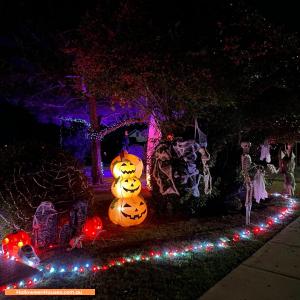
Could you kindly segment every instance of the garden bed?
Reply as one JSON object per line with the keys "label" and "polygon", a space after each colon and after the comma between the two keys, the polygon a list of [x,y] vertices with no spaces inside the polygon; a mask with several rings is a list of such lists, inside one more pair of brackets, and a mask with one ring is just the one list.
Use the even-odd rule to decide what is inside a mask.
{"label": "garden bed", "polygon": [[[196,299],[229,272],[258,249],[268,240],[297,216],[297,211],[282,222],[273,225],[271,229],[235,244],[231,244],[228,248],[202,252],[190,252],[181,257],[146,261],[130,264],[130,263],[110,268],[105,272],[88,273],[82,272],[82,274],[58,275],[42,282],[38,287],[67,288],[95,288],[99,299],[118,299],[122,298],[131,299]],[[45,260],[56,266],[61,265],[76,264],[80,265],[86,263],[104,265],[117,258],[135,255],[152,251],[168,251],[172,249],[182,249],[198,241],[215,241],[224,236],[232,237],[237,230],[242,230],[245,219],[242,213],[220,216],[203,217],[198,219],[170,218],[158,219],[151,212],[147,221],[138,227],[124,228],[111,224],[103,213],[108,207],[111,196],[104,193],[97,196],[101,198],[101,201],[96,202],[95,213],[99,213],[103,220],[105,230],[94,244],[86,243],[83,248],[63,253],[59,252],[53,256],[49,253],[50,258]],[[271,216],[278,214],[286,204],[286,199],[273,197],[261,205],[254,205],[251,217],[252,224],[264,223]],[[271,189],[279,189],[280,182],[274,181]]]}

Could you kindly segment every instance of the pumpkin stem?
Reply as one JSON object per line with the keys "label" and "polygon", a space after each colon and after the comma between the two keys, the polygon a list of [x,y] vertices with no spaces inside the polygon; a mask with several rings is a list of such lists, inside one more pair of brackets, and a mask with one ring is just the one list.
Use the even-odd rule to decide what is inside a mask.
{"label": "pumpkin stem", "polygon": [[123,162],[125,158],[125,154],[123,148],[120,153],[121,162],[122,160]]}

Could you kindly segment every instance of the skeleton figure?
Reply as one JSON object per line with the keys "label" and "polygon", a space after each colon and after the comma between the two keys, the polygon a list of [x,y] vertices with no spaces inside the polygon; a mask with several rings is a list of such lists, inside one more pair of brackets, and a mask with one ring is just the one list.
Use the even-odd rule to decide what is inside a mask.
{"label": "skeleton figure", "polygon": [[242,141],[241,146],[243,150],[243,153],[241,157],[241,161],[242,173],[244,180],[244,184],[246,188],[246,197],[245,201],[246,215],[246,225],[250,225],[250,218],[252,205],[253,191],[253,178],[251,174],[251,163],[252,165],[251,157],[249,154],[249,152],[251,144],[250,142],[243,142]]}
{"label": "skeleton figure", "polygon": [[212,188],[212,178],[210,172],[209,165],[208,167],[208,162],[210,159],[210,155],[206,148],[204,147],[200,147],[199,151],[201,155],[201,159],[203,167],[204,188],[204,192],[207,196],[207,194],[211,194]]}

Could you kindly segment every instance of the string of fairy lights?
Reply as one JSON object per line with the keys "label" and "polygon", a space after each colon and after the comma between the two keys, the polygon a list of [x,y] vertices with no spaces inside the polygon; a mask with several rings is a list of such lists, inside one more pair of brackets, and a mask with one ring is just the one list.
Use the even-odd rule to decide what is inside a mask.
{"label": "string of fairy lights", "polygon": [[83,119],[78,118],[64,117],[60,117],[59,119],[64,122],[77,123],[84,125],[88,130],[86,137],[88,139],[93,140],[102,141],[105,136],[114,131],[117,129],[128,126],[138,123],[145,123],[145,120],[136,117],[132,117],[126,120],[120,120],[112,124],[101,130],[95,130],[92,128],[90,123]]}
{"label": "string of fairy lights", "polygon": [[[125,267],[131,264],[145,262],[154,262],[186,257],[194,253],[205,253],[227,248],[240,241],[244,240],[248,240],[255,236],[262,234],[270,230],[276,224],[283,222],[283,220],[292,215],[296,208],[297,202],[294,198],[282,195],[274,192],[273,197],[282,197],[286,199],[286,205],[279,213],[274,216],[270,217],[264,222],[249,229],[245,229],[234,232],[230,237],[221,237],[212,243],[207,241],[203,242],[196,241],[182,247],[173,247],[169,249],[153,250],[142,251],[132,255],[124,256],[113,259],[104,264],[89,263],[61,264],[45,264],[38,267],[40,274],[32,277],[21,280],[21,281],[0,287],[0,291],[4,291],[5,289],[24,288],[30,288],[35,286],[45,280],[55,276],[70,274],[79,275],[86,275],[86,276],[100,272],[105,272],[116,267]],[[7,259],[16,260],[18,258],[11,257]],[[161,247],[155,247],[155,249],[159,249]]]}

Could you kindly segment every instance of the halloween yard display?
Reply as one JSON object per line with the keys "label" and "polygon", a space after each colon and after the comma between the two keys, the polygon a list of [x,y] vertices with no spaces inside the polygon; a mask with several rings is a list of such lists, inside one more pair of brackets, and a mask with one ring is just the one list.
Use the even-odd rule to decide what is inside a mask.
{"label": "halloween yard display", "polygon": [[139,225],[144,221],[147,215],[147,206],[143,198],[139,194],[141,190],[141,182],[139,178],[142,173],[143,166],[140,159],[133,155],[126,153],[122,153],[122,155],[114,159],[111,164],[111,171],[115,179],[112,184],[111,191],[116,198],[110,205],[108,213],[110,220],[115,224],[125,227]]}
{"label": "halloween yard display", "polygon": [[57,212],[54,207],[54,205],[50,202],[45,201],[40,204],[36,210],[33,220],[33,226],[32,224],[33,229],[34,243],[35,247],[46,247],[56,242],[57,236]]}

